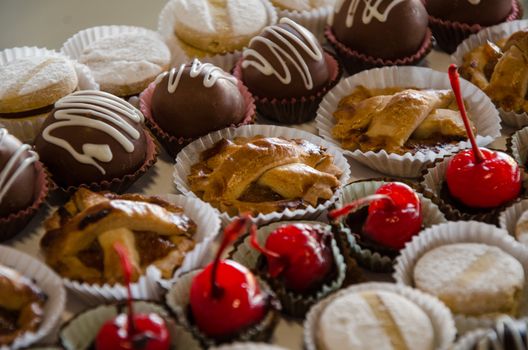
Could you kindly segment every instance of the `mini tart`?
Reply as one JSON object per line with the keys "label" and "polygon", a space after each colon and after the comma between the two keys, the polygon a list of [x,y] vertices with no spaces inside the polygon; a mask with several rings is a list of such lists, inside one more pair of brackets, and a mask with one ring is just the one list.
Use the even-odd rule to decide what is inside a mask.
{"label": "mini tart", "polygon": [[[270,278],[267,274],[266,262],[265,258],[251,246],[249,235],[244,235],[235,242],[233,250],[229,254],[230,258],[240,263],[256,273],[267,281],[274,291],[281,303],[283,312],[290,316],[298,318],[303,318],[311,306],[323,298],[341,288],[345,280],[348,267],[335,239],[332,237],[330,241],[333,257],[333,268],[330,275],[326,279],[317,289],[313,290],[306,294],[295,293],[288,290],[285,287],[278,279]],[[312,221],[297,221],[285,222],[281,222],[262,227],[258,230],[257,235],[260,244],[264,246],[267,238],[272,232],[280,227],[295,224],[307,224],[322,230],[330,231],[331,227],[320,222]],[[356,268],[356,274],[360,273],[356,266],[352,266]]]}
{"label": "mini tart", "polygon": [[[369,241],[368,237],[365,237],[362,231],[362,227],[368,213],[368,206],[354,213],[350,214],[339,223],[332,223],[334,232],[337,240],[344,254],[356,260],[360,266],[374,272],[389,273],[393,271],[393,265],[396,257],[400,252],[380,245],[374,242]],[[377,179],[369,179],[356,181],[344,187],[336,204],[337,208],[355,200],[375,193],[376,190],[383,185],[392,182],[402,182],[408,185],[416,191],[420,199],[423,219],[423,228],[427,228],[446,221],[445,217],[438,207],[438,200],[435,196],[421,192],[419,186],[412,182],[393,178],[381,178]]]}
{"label": "mini tart", "polygon": [[528,345],[527,340],[527,323],[528,319],[524,318],[520,320],[516,320],[506,316],[497,320],[496,324],[492,328],[486,329],[479,329],[468,333],[459,339],[453,346],[452,350],[506,350],[510,349],[521,350],[525,349]]}
{"label": "mini tart", "polygon": [[[477,33],[487,27],[476,24],[470,25],[470,24],[451,21],[429,16],[429,25],[436,40],[438,46],[444,51],[448,53],[453,53],[461,42],[471,35]],[[503,22],[510,22],[522,18],[523,12],[522,6],[518,0],[512,0],[512,11]]]}
{"label": "mini tart", "polygon": [[[418,181],[423,188],[425,194],[431,196],[436,196],[438,200],[438,205],[440,209],[445,215],[448,220],[473,220],[496,224],[500,213],[502,211],[510,205],[518,201],[523,197],[527,190],[527,182],[523,179],[523,186],[519,197],[513,201],[500,206],[496,208],[487,209],[477,208],[469,208],[452,197],[449,192],[445,178],[445,174],[450,160],[454,155],[451,155],[438,160],[431,164],[423,171],[421,176]],[[524,179],[526,177],[524,168],[521,166],[521,178]]]}
{"label": "mini tart", "polygon": [[[461,334],[473,329],[492,326],[497,318],[504,314],[514,314],[514,317],[527,315],[527,289],[525,276],[528,269],[528,260],[525,253],[525,249],[504,231],[495,226],[474,221],[460,221],[440,224],[425,230],[408,244],[396,260],[394,278],[398,283],[425,290],[432,293],[448,304],[454,314],[458,330]],[[437,290],[431,290],[432,286],[437,286]]]}
{"label": "mini tart", "polygon": [[234,338],[219,341],[209,337],[202,333],[193,322],[191,318],[191,312],[189,308],[189,298],[191,286],[194,276],[201,272],[201,270],[195,270],[183,275],[170,288],[165,297],[165,303],[175,315],[178,323],[193,335],[194,339],[200,343],[203,348],[207,348],[233,342],[243,342],[247,341],[264,342],[269,342],[275,327],[279,320],[279,316],[278,312],[281,308],[280,304],[276,299],[273,293],[265,283],[257,277],[257,280],[263,292],[267,294],[269,299],[268,312],[260,322],[240,331]]}
{"label": "mini tart", "polygon": [[[376,349],[406,348],[411,349],[447,349],[453,342],[456,332],[451,314],[447,308],[436,299],[424,293],[408,287],[389,283],[364,283],[349,287],[325,299],[314,306],[310,311],[304,323],[304,347],[308,350],[321,350],[343,348],[366,348],[376,340]],[[391,346],[391,341],[399,346]],[[419,336],[416,332],[421,332]]]}
{"label": "mini tart", "polygon": [[[101,305],[78,314],[68,321],[61,327],[59,335],[61,346],[67,350],[86,350],[94,348],[94,343],[100,329],[106,321],[111,320],[119,314],[127,312],[127,307],[124,301],[119,303],[107,304]],[[159,315],[165,322],[169,332],[171,348],[180,349],[199,349],[197,342],[193,340],[192,336],[179,326],[175,322],[170,313],[164,306],[150,301],[134,300],[133,305],[135,313],[153,313]]]}

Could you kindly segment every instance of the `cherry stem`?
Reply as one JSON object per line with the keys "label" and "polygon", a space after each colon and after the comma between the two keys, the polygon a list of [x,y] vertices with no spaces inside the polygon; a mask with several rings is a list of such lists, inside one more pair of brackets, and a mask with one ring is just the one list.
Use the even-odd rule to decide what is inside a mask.
{"label": "cherry stem", "polygon": [[224,229],[224,233],[222,241],[220,246],[217,252],[213,263],[211,275],[211,294],[213,298],[220,298],[222,294],[222,288],[218,285],[217,280],[217,273],[219,262],[221,261],[221,257],[226,248],[244,231],[246,230],[249,223],[251,223],[251,218],[248,214],[244,214],[232,222]]}
{"label": "cherry stem", "polygon": [[257,230],[255,225],[251,225],[250,241],[251,245],[257,250],[269,258],[276,259],[280,259],[281,257],[279,254],[266,248],[261,245],[260,244],[257,239]]}
{"label": "cherry stem", "polygon": [[132,265],[130,261],[128,252],[126,248],[120,243],[116,242],[113,247],[119,257],[124,279],[125,284],[127,289],[128,319],[128,337],[131,339],[136,332],[136,328],[134,322],[134,313],[133,308],[131,287],[130,284],[132,272]]}
{"label": "cherry stem", "polygon": [[467,115],[461,92],[460,85],[459,76],[456,64],[450,64],[448,71],[450,81],[456,100],[468,137],[471,143],[476,164],[480,163],[484,161],[484,157],[480,149],[477,144],[475,137],[470,125],[469,119]]}
{"label": "cherry stem", "polygon": [[383,194],[373,194],[360,199],[354,201],[340,208],[330,211],[328,215],[331,219],[335,220],[343,216],[345,216],[377,200],[384,200],[389,201],[390,205],[395,206],[394,202],[390,196]]}

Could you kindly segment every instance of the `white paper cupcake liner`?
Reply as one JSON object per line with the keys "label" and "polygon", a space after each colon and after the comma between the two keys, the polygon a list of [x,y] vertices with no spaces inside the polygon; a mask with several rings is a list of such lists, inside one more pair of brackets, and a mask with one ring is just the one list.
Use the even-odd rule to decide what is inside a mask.
{"label": "white paper cupcake liner", "polygon": [[[269,125],[248,125],[235,128],[227,128],[213,132],[194,141],[181,150],[177,155],[174,173],[174,181],[178,190],[185,195],[197,196],[191,190],[187,180],[192,165],[200,161],[200,156],[202,152],[210,148],[217,142],[223,139],[232,139],[239,136],[248,137],[259,135],[266,137],[283,137],[287,139],[303,139],[326,148],[327,152],[334,157],[334,163],[343,173],[340,179],[341,185],[345,185],[348,181],[350,177],[350,170],[347,161],[343,156],[339,149],[319,137],[307,132],[292,128]],[[293,220],[304,219],[308,220],[317,218],[322,212],[335,202],[341,190],[337,188],[332,198],[317,206],[318,207],[309,206],[305,209],[299,209],[293,210],[287,209],[281,212],[275,212],[267,214],[259,214],[251,219],[259,226],[276,221]],[[222,211],[220,217],[223,223],[225,224],[235,219]]]}
{"label": "white paper cupcake liner", "polygon": [[[194,57],[188,55],[182,47],[181,42],[174,33],[174,24],[176,20],[175,10],[176,2],[175,0],[167,1],[167,3],[161,11],[158,20],[158,31],[169,48],[171,52],[171,66],[177,67],[182,64],[190,62]],[[203,62],[207,62],[217,66],[228,72],[232,69],[240,58],[242,54],[241,49],[233,52],[229,52],[224,54],[209,55],[201,57],[197,57]],[[278,19],[277,13],[275,9],[272,5],[269,0],[261,0],[265,6],[268,14],[269,25],[272,25],[276,23]]]}
{"label": "white paper cupcake liner", "polygon": [[[322,285],[315,294],[309,295],[304,295],[286,291],[285,288],[282,292],[275,289],[276,296],[281,300],[282,310],[295,317],[302,317],[308,310],[311,305],[340,288],[345,280],[347,267],[343,256],[336,241],[333,237],[331,241],[331,245],[336,271],[336,276],[331,280]],[[252,247],[250,243],[250,236],[246,235],[242,241],[233,250],[231,258],[256,273],[261,273],[264,271],[259,271],[258,264],[261,253]],[[257,239],[263,247],[269,235],[278,228],[282,226],[294,224],[303,224],[326,227],[331,232],[331,226],[322,222],[312,221],[282,221],[259,228],[257,232]]]}
{"label": "white paper cupcake liner", "polygon": [[[393,261],[390,257],[370,249],[361,247],[353,233],[349,230],[347,225],[343,224],[346,229],[341,233],[347,237],[340,237],[341,239],[345,238],[348,244],[352,257],[356,259],[361,266],[375,272],[393,272]],[[353,201],[375,193],[378,188],[387,183],[392,181],[388,179],[386,180],[363,180],[352,183],[344,187],[339,198],[336,203],[336,207],[341,207]],[[427,198],[424,194],[417,192],[417,194],[420,199],[422,209],[423,227],[427,228],[447,221],[444,215],[438,206],[431,198]]]}
{"label": "white paper cupcake liner", "polygon": [[307,10],[301,11],[281,9],[277,8],[278,18],[286,17],[305,27],[314,34],[318,41],[322,43],[324,40],[324,30],[329,18],[334,10],[332,6],[323,7],[315,8],[311,10]]}
{"label": "white paper cupcake liner", "polygon": [[[361,85],[367,88],[410,87],[421,89],[451,89],[448,75],[428,68],[418,67],[399,67],[394,66],[373,69],[361,72],[343,80],[339,83],[325,96],[318,109],[316,120],[316,125],[320,136],[337,146],[341,147],[339,142],[332,137],[332,130],[335,125],[334,113],[340,100],[351,93],[356,87]],[[343,150],[344,154],[381,173],[401,177],[418,177],[423,169],[431,162],[461,149],[470,147],[469,141],[463,141],[456,144],[442,146],[439,150],[419,151],[413,154],[409,152],[402,155],[392,153],[388,153],[384,150],[377,152],[370,151],[368,152]],[[496,138],[500,136],[500,120],[497,110],[489,98],[473,84],[461,79],[460,83],[462,94],[468,106],[468,111],[477,130],[476,140],[479,145],[484,146],[490,143]]]}
{"label": "white paper cupcake liner", "polygon": [[[181,267],[176,270],[172,279],[168,280],[162,279],[161,272],[153,266],[148,267],[145,274],[139,278],[137,282],[131,284],[133,299],[154,300],[160,300],[165,288],[169,287],[175,279],[185,272],[201,267],[210,259],[210,250],[214,244],[214,239],[219,232],[221,223],[217,213],[211,206],[196,198],[177,195],[168,194],[159,196],[166,200],[184,208],[184,212],[197,224],[197,231],[195,235],[196,244],[194,248],[186,254]],[[127,290],[125,286],[120,284],[111,285],[107,284],[102,285],[85,283],[63,278],[64,284],[76,297],[89,305],[96,305],[102,303],[127,299]],[[45,233],[45,229],[41,226],[38,232],[31,237],[31,241],[22,242],[23,247],[37,247],[35,254],[40,260],[45,261],[43,254],[39,249],[40,241]]]}
{"label": "white paper cupcake liner", "polygon": [[[516,32],[528,28],[528,20],[515,20],[517,21],[506,22],[493,26],[485,28],[477,33],[470,36],[459,45],[451,57],[451,61],[459,66],[463,65],[463,59],[465,55],[474,49],[486,43],[487,41],[496,42],[501,39],[506,38]],[[516,128],[521,128],[528,125],[528,113],[518,113],[511,111],[506,111],[501,108],[498,108],[500,116],[504,124]]]}
{"label": "white paper cupcake liner", "polygon": [[517,162],[520,165],[524,167],[527,162],[528,158],[528,128],[524,128],[519,130],[512,135],[507,141],[507,147],[510,154]]}
{"label": "white paper cupcake liner", "polygon": [[21,274],[35,281],[36,285],[46,294],[48,298],[44,306],[44,317],[41,324],[36,332],[26,332],[19,337],[9,346],[0,346],[0,350],[19,349],[30,345],[38,341],[48,335],[54,330],[60,319],[65,307],[66,297],[66,292],[63,286],[61,279],[57,274],[44,264],[31,256],[9,247],[5,246],[0,246],[0,264],[12,268]]}
{"label": "white paper cupcake liner", "polygon": [[[114,318],[120,313],[128,311],[124,302],[123,304],[112,304],[102,305],[84,312],[76,316],[66,324],[62,328],[60,332],[60,341],[63,347],[67,350],[79,350],[88,349],[95,339],[100,329],[104,323]],[[197,343],[189,333],[175,323],[171,317],[169,311],[162,306],[148,301],[134,301],[134,311],[137,313],[155,313],[162,317],[166,323],[170,336],[172,349],[201,349]]]}
{"label": "white paper cupcake liner", "polygon": [[434,348],[438,350],[447,350],[452,344],[455,338],[456,331],[451,313],[443,303],[429,295],[405,286],[389,283],[372,282],[355,285],[347,288],[325,299],[314,306],[308,314],[304,322],[304,335],[303,333],[304,346],[306,350],[318,350],[316,337],[319,318],[326,306],[336,299],[344,295],[351,293],[357,293],[367,291],[383,291],[395,293],[406,298],[418,306],[429,316],[434,330],[435,338],[435,344]]}
{"label": "white paper cupcake liner", "polygon": [[231,344],[218,347],[214,347],[210,349],[212,350],[287,350],[284,348],[279,346],[268,344],[263,343],[241,342],[236,342],[238,343],[233,343]]}
{"label": "white paper cupcake liner", "polygon": [[[23,142],[32,143],[35,138],[39,133],[42,125],[45,119],[49,113],[45,113],[29,117],[21,118],[0,118],[0,124],[5,126],[11,133]],[[0,52],[0,65],[6,64],[14,60],[27,57],[35,57],[48,56],[69,58],[58,52],[44,48],[32,47],[17,47],[6,49]],[[99,90],[99,85],[96,83],[92,74],[88,67],[73,60],[78,79],[78,90]]]}
{"label": "white paper cupcake liner", "polygon": [[528,210],[528,199],[525,199],[510,206],[500,213],[499,218],[499,227],[507,231],[512,236],[524,245],[528,245],[528,237],[522,237],[518,238],[515,234],[516,225],[519,219],[524,212]]}
{"label": "white paper cupcake liner", "polygon": [[[479,243],[497,247],[518,260],[523,266],[525,273],[525,284],[521,300],[520,311],[521,316],[528,316],[528,277],[528,254],[526,249],[512,238],[507,232],[492,225],[474,221],[459,221],[457,222],[449,222],[434,226],[425,230],[408,244],[396,260],[394,278],[397,282],[414,288],[414,268],[418,260],[426,253],[439,246],[458,243]],[[497,317],[482,316],[478,317],[461,315],[454,315],[457,328],[460,334],[479,328],[493,327]]]}
{"label": "white paper cupcake liner", "polygon": [[487,334],[488,330],[486,329],[476,329],[474,330],[469,332],[463,335],[453,346],[451,350],[472,350],[474,345],[476,344],[478,340],[479,340]]}
{"label": "white paper cupcake liner", "polygon": [[[165,303],[176,316],[178,323],[194,336],[195,339],[202,342],[203,348],[209,348],[213,346],[220,345],[217,341],[204,335],[197,327],[189,322],[188,315],[188,308],[190,296],[190,291],[192,282],[195,276],[203,270],[196,270],[182,276],[171,288],[165,296]],[[272,332],[277,320],[276,309],[281,307],[276,304],[275,296],[271,296],[271,300],[268,312],[260,322],[250,327],[236,337],[235,341],[243,342],[248,341],[267,341]],[[271,291],[266,283],[257,277],[257,280],[262,290],[267,290],[271,295]]]}

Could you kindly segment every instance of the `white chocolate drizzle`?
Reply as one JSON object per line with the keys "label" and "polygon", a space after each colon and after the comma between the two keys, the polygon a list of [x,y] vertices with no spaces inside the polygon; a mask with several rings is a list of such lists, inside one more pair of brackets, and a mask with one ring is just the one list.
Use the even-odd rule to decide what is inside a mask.
{"label": "white chocolate drizzle", "polygon": [[[69,126],[78,126],[92,128],[106,133],[115,140],[129,153],[134,152],[134,145],[126,135],[135,140],[141,137],[140,132],[127,122],[124,117],[136,123],[142,123],[144,118],[141,112],[125,101],[111,94],[105,92],[92,90],[77,91],[56,101],[54,116],[56,120],[45,128],[42,133],[42,137],[48,142],[56,145],[66,150],[80,163],[92,165],[98,169],[103,175],[107,173],[98,162],[110,162],[113,158],[112,150],[109,145],[86,143],[82,145],[82,153],[75,150],[69,142],[61,138],[51,135],[53,130]],[[90,115],[96,116],[102,120],[90,117]]]}
{"label": "white chocolate drizzle", "polygon": [[[24,144],[18,148],[11,156],[0,172],[0,202],[2,202],[4,197],[14,183],[23,172],[28,167],[37,161],[39,158],[37,153],[33,151],[29,145]],[[1,148],[9,132],[4,128],[0,128],[0,146]],[[29,154],[29,156],[25,157],[26,150]]]}
{"label": "white chocolate drizzle", "polygon": [[[189,75],[191,78],[195,78],[199,76],[203,73],[203,84],[205,88],[210,88],[216,84],[218,80],[222,79],[226,80],[235,85],[237,85],[237,79],[224,71],[220,68],[209,63],[201,63],[198,59],[194,59],[190,67]],[[161,74],[155,79],[155,84],[159,84],[166,75],[169,74],[168,84],[167,87],[169,93],[174,93],[178,87],[180,81],[185,69],[186,64],[181,64],[179,69],[173,68],[169,71]]]}
{"label": "white chocolate drizzle", "polygon": [[[300,74],[306,89],[310,90],[314,87],[313,80],[310,70],[298,48],[299,47],[312,59],[316,61],[320,61],[324,59],[323,52],[314,35],[305,28],[288,18],[281,18],[279,23],[289,25],[299,33],[304,40],[285,29],[278,26],[268,26],[264,30],[272,35],[288,49],[284,49],[275,42],[260,35],[253,38],[250,42],[249,46],[256,42],[260,42],[267,46],[271,52],[280,64],[280,67],[275,67],[261,54],[255,50],[249,48],[243,51],[243,55],[244,59],[241,67],[246,68],[251,66],[255,68],[265,75],[275,75],[280,82],[286,85],[292,83],[292,74],[286,62],[293,64]],[[297,48],[292,42],[296,42]]]}
{"label": "white chocolate drizzle", "polygon": [[[345,23],[347,27],[352,27],[354,23],[355,16],[359,5],[362,1],[365,5],[361,18],[363,24],[369,24],[373,18],[381,22],[386,22],[391,11],[395,6],[405,1],[406,0],[392,0],[384,10],[380,11],[379,6],[386,0],[352,0],[347,11],[346,23]],[[338,0],[335,7],[335,11],[336,13],[340,11],[346,0]],[[470,1],[481,1],[479,0],[467,0]]]}

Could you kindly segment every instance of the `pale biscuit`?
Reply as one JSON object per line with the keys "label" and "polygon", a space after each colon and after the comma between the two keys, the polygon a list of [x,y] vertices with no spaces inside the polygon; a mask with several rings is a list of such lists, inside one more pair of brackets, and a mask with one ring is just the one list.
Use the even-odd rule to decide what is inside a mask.
{"label": "pale biscuit", "polygon": [[174,0],[176,19],[174,26],[174,30],[184,49],[192,54],[202,51],[198,56],[203,56],[209,54],[217,54],[236,51],[241,49],[249,43],[250,39],[259,34],[264,27],[269,24],[268,14],[264,3],[260,0]]}
{"label": "pale biscuit", "polygon": [[105,37],[95,41],[86,47],[78,59],[78,61],[88,66],[92,72],[96,81],[100,84],[101,90],[120,96],[136,95],[142,91],[162,72],[168,68],[170,60],[170,52],[165,43],[154,35],[141,33],[123,33],[116,35]]}
{"label": "pale biscuit", "polygon": [[469,316],[494,315],[502,313],[513,315],[517,313],[524,284],[524,272],[523,267],[519,261],[497,247],[476,243],[459,243],[440,246],[424,254],[418,261],[414,269],[414,280],[416,288],[435,296],[444,302],[454,313]]}
{"label": "pale biscuit", "polygon": [[334,6],[335,4],[335,0],[271,0],[272,4],[282,10],[299,11],[308,11],[319,8],[323,7]]}
{"label": "pale biscuit", "polygon": [[345,349],[352,350],[356,349],[367,350],[432,350],[434,346],[434,332],[432,322],[426,313],[418,306],[406,298],[395,293],[382,291],[368,291],[357,293],[350,293],[337,298],[325,307],[320,316],[317,329],[317,339],[318,348],[325,350]]}
{"label": "pale biscuit", "polygon": [[29,111],[42,108],[53,104],[59,99],[75,90],[78,84],[78,78],[72,61],[66,58],[54,56],[41,56],[37,57],[31,57],[21,58],[0,66],[0,113],[16,113]]}

